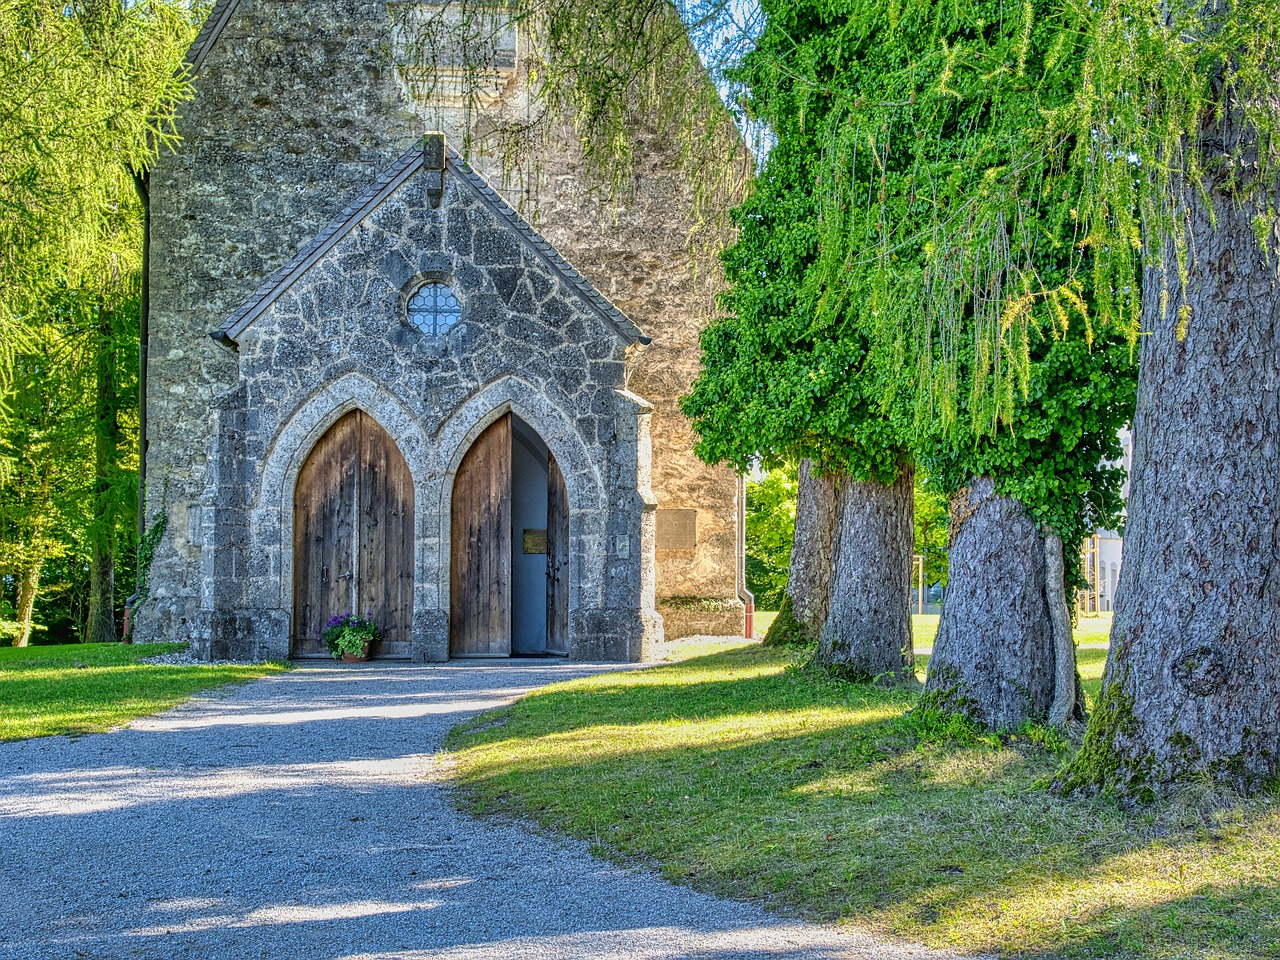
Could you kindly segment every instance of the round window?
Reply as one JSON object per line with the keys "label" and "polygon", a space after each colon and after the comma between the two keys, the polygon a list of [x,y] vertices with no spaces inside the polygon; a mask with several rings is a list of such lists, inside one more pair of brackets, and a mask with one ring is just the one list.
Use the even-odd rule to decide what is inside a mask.
{"label": "round window", "polygon": [[427,336],[438,336],[444,334],[457,323],[461,315],[461,304],[451,288],[445,284],[437,282],[428,282],[419,287],[408,300],[407,307],[408,320]]}

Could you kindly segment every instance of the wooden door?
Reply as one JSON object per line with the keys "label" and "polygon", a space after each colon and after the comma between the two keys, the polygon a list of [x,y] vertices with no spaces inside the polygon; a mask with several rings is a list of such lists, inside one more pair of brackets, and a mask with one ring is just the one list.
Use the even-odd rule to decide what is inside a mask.
{"label": "wooden door", "polygon": [[366,414],[358,413],[362,423],[359,482],[359,554],[357,560],[357,611],[370,614],[382,629],[382,638],[376,656],[407,659],[410,655],[414,577],[414,508],[413,483],[405,460],[390,436]]}
{"label": "wooden door", "polygon": [[568,654],[569,573],[569,521],[567,497],[563,476],[554,457],[549,454],[548,461],[547,562],[547,611],[546,648],[548,653]]}
{"label": "wooden door", "polygon": [[383,640],[372,653],[380,657],[408,657],[412,622],[414,509],[412,480],[406,463],[391,437],[363,411],[352,411],[337,422],[314,447],[300,471],[295,491],[293,657],[329,656],[319,635],[332,616],[348,613],[369,614],[382,628]]}
{"label": "wooden door", "polygon": [[450,653],[454,657],[483,657],[510,656],[510,638],[512,422],[510,413],[496,421],[477,439],[464,458],[454,479],[451,525]]}

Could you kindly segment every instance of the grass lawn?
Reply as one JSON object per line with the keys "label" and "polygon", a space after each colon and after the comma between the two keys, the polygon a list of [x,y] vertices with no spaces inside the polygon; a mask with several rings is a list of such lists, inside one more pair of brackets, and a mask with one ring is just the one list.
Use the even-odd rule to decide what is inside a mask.
{"label": "grass lawn", "polygon": [[286,669],[285,665],[175,666],[140,664],[141,659],[185,648],[183,643],[135,645],[111,644],[79,644],[0,649],[0,741],[61,734],[76,734],[105,731],[138,717],[163,711],[202,691],[229,683],[243,682]]}
{"label": "grass lawn", "polygon": [[[1111,615],[1107,613],[1094,617],[1080,619],[1073,630],[1074,637],[1077,644],[1108,644],[1111,625]],[[913,643],[916,648],[930,649],[933,645],[938,627],[939,615],[933,614],[912,615],[912,629]],[[753,616],[755,639],[762,639],[776,616],[776,611],[757,611]]]}
{"label": "grass lawn", "polygon": [[[844,921],[888,936],[935,946],[1030,957],[1280,958],[1280,796],[1226,804],[1204,787],[1189,787],[1175,801],[1130,814],[1103,800],[1064,801],[1042,787],[1068,754],[1035,730],[1003,741],[904,716],[916,693],[838,683],[802,668],[803,652],[743,643],[673,665],[583,679],[548,688],[461,726],[450,739],[462,804],[477,813],[519,815],[590,842],[603,857],[652,864],[671,879],[730,897],[749,898],[814,919]],[[1091,695],[1096,696],[1106,651],[1082,649],[1079,660]]]}

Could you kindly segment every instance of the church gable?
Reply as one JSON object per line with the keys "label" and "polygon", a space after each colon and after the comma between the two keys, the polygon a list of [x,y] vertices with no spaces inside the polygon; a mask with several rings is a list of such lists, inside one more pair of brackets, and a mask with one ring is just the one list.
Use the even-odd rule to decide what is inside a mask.
{"label": "church gable", "polygon": [[[358,299],[368,296],[387,301],[390,288],[376,289],[379,279],[358,261],[370,257],[385,271],[382,280],[389,284],[449,276],[461,283],[464,300],[469,292],[497,292],[512,313],[547,323],[546,308],[552,289],[558,288],[567,299],[624,343],[650,342],[633,323],[578,272],[436,134],[431,134],[389,166],[369,188],[288,262],[268,278],[251,297],[213,333],[216,340],[235,342],[261,317],[319,268],[332,279],[324,264],[339,258],[358,276],[360,289],[347,291]],[[353,308],[373,307],[369,313],[386,315],[388,303],[346,304]],[[396,291],[403,299],[414,291],[403,287]]]}

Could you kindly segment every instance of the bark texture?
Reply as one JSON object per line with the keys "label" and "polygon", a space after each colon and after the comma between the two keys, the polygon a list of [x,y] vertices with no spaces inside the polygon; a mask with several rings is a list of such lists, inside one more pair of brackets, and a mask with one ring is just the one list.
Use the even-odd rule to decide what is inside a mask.
{"label": "bark texture", "polygon": [[821,634],[829,610],[832,572],[834,564],[834,545],[838,513],[839,478],[818,476],[808,459],[801,461],[798,471],[798,486],[796,520],[787,591],[791,604],[791,615],[810,640],[816,640]]}
{"label": "bark texture", "polygon": [[109,643],[117,640],[114,616],[114,551],[110,544],[96,544],[91,555],[89,576],[90,598],[84,642],[95,643]]}
{"label": "bark texture", "polygon": [[84,641],[92,643],[114,642],[117,638],[114,617],[114,563],[117,515],[116,502],[112,492],[112,484],[119,468],[119,449],[121,438],[118,410],[120,402],[116,364],[116,340],[110,312],[100,303],[96,365],[96,382],[94,424],[95,443],[94,514],[89,530],[91,553],[89,590],[90,598]]}
{"label": "bark texture", "polygon": [[[997,495],[992,479],[981,477],[956,494],[952,503],[948,587],[922,702],[950,712],[960,712],[982,726],[996,730],[1015,729],[1027,721],[1046,721],[1056,692],[1055,644],[1047,593],[1045,541],[1018,500]],[[1070,675],[1075,676],[1074,646],[1071,648]]]}
{"label": "bark texture", "polygon": [[1046,596],[1054,653],[1054,694],[1049,714],[1049,724],[1077,737],[1082,731],[1080,721],[1083,717],[1083,699],[1077,696],[1079,685],[1069,607],[1065,585],[1064,549],[1061,537],[1052,533],[1044,535],[1046,572]]}
{"label": "bark texture", "polygon": [[[1256,241],[1252,220],[1267,204],[1247,203],[1240,207],[1210,185],[1209,208],[1196,188],[1185,189],[1183,201],[1191,212],[1191,243],[1195,253],[1188,284],[1189,322],[1180,338],[1177,317],[1160,313],[1159,278],[1152,270],[1145,279],[1142,347],[1124,554],[1103,694],[1081,751],[1066,775],[1067,790],[1110,787],[1121,795],[1144,801],[1186,776],[1208,774],[1241,790],[1254,790],[1275,776],[1280,738],[1280,424],[1280,291],[1275,250],[1268,260]],[[1271,214],[1271,244],[1276,242],[1275,214]]]}
{"label": "bark texture", "polygon": [[32,628],[34,604],[38,591],[40,576],[43,564],[43,556],[30,561],[18,570],[17,579],[17,605],[16,614],[19,625],[19,629],[14,641],[14,647],[28,647]]}
{"label": "bark texture", "polygon": [[914,680],[914,658],[911,639],[910,600],[914,535],[913,468],[904,468],[893,486],[844,478],[837,485],[832,574],[827,595],[827,616],[820,632],[815,662],[845,679],[861,681],[882,678],[901,682]]}

